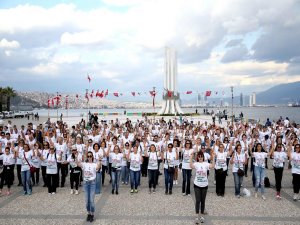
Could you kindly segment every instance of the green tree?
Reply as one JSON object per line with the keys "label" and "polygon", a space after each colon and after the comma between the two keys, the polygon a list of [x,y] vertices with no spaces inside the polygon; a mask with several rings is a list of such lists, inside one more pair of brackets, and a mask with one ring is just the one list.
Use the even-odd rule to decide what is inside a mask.
{"label": "green tree", "polygon": [[0,88],[0,112],[4,111],[3,110],[3,106],[2,108],[3,105],[3,102],[4,90],[1,86]]}
{"label": "green tree", "polygon": [[6,110],[9,111],[10,111],[10,101],[11,97],[15,97],[16,95],[16,94],[15,90],[11,87],[7,87],[3,89],[4,94],[6,97]]}

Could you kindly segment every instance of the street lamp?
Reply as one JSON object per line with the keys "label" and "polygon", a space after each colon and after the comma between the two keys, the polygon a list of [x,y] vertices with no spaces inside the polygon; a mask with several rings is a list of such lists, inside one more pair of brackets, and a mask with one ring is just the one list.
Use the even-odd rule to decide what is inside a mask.
{"label": "street lamp", "polygon": [[89,100],[88,91],[90,90],[86,89],[86,93],[87,103],[87,119],[86,124],[88,124],[89,118],[89,114],[88,116],[89,112]]}
{"label": "street lamp", "polygon": [[153,99],[153,103],[154,113],[154,124],[155,122],[155,102],[156,90],[155,92],[156,88],[157,87],[153,87],[153,97],[152,95]]}
{"label": "street lamp", "polygon": [[234,99],[233,94],[233,86],[231,86],[232,102],[230,103],[232,103],[231,107],[232,113],[232,127],[234,122],[233,111],[233,97]]}

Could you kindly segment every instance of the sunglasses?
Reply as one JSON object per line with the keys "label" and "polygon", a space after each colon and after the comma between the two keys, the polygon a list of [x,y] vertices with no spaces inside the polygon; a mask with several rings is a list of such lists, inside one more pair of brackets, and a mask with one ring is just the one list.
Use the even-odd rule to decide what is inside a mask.
{"label": "sunglasses", "polygon": [[92,158],[93,156],[92,155],[88,155],[87,158]]}
{"label": "sunglasses", "polygon": [[54,148],[50,148],[50,150],[54,150]]}

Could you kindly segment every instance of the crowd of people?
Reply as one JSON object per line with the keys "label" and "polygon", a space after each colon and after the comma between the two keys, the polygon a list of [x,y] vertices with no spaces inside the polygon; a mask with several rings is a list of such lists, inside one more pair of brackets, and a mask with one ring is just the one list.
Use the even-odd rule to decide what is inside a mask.
{"label": "crowd of people", "polygon": [[[70,194],[79,194],[79,187],[83,185],[86,201],[87,221],[93,222],[95,209],[94,196],[101,193],[105,178],[111,183],[111,194],[119,195],[119,185],[128,185],[130,194],[138,194],[142,177],[148,177],[149,194],[156,194],[159,177],[164,175],[164,194],[173,195],[173,185],[177,185],[179,174],[182,173],[182,196],[191,196],[191,183],[193,182],[195,198],[196,223],[204,223],[206,193],[208,188],[208,176],[214,176],[215,189],[217,196],[224,197],[227,177],[230,167],[234,178],[235,190],[233,194],[239,199],[243,195],[241,188],[244,180],[251,171],[254,190],[254,195],[257,199],[260,191],[261,199],[266,200],[265,191],[265,179],[268,162],[271,158],[276,184],[276,198],[281,200],[281,184],[284,168],[290,168],[294,193],[293,200],[299,201],[300,175],[300,125],[281,119],[272,122],[268,120],[266,124],[239,122],[232,124],[218,124],[184,119],[180,122],[171,119],[166,121],[162,118],[154,120],[145,117],[133,122],[128,119],[122,122],[117,119],[109,121],[103,121],[94,120],[87,127],[84,120],[70,127],[62,121],[51,122],[50,118],[45,124],[37,124],[29,123],[25,126],[18,127],[10,122],[6,125],[0,127],[0,173],[0,194],[10,195],[12,183],[17,182],[17,186],[23,186],[23,195],[31,195],[34,190],[33,186],[42,184],[48,191],[49,195],[54,195],[57,191],[57,187],[64,187],[68,176],[70,180]],[[194,180],[192,181],[192,170],[195,170]],[[7,185],[7,192],[2,190]],[[214,173],[209,172],[214,169]]]}

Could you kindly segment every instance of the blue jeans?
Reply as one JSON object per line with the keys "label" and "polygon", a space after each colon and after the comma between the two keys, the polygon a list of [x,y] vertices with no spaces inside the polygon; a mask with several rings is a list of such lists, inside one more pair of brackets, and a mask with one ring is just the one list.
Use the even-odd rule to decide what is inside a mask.
{"label": "blue jeans", "polygon": [[235,195],[240,195],[240,189],[243,181],[243,177],[238,175],[237,172],[233,172],[235,187]]}
{"label": "blue jeans", "polygon": [[169,174],[168,169],[164,169],[165,183],[165,188],[166,192],[171,191],[172,191],[173,183],[173,181],[174,173],[170,173]]}
{"label": "blue jeans", "polygon": [[265,190],[264,186],[265,172],[265,168],[260,167],[256,166],[254,166],[254,172],[256,181],[255,186],[255,192],[257,192],[260,185],[261,191],[261,193],[264,194]]}
{"label": "blue jeans", "polygon": [[131,189],[135,189],[137,190],[139,184],[140,178],[140,171],[134,171],[130,170],[130,177],[131,185]]}
{"label": "blue jeans", "polygon": [[191,174],[192,170],[190,169],[182,169],[183,182],[182,185],[182,193],[188,194],[192,193],[190,191],[190,186]]}
{"label": "blue jeans", "polygon": [[25,194],[31,194],[32,190],[31,181],[31,175],[30,170],[26,170],[28,171],[21,171],[21,176],[22,180],[23,188]]}
{"label": "blue jeans", "polygon": [[102,185],[102,173],[100,172],[96,172],[96,181],[95,194],[99,194],[101,193]]}
{"label": "blue jeans", "polygon": [[112,171],[112,189],[118,191],[119,186],[120,176],[121,170],[115,170],[117,171]]}
{"label": "blue jeans", "polygon": [[126,166],[122,166],[121,169],[121,176],[122,182],[127,183],[129,182],[129,168]]}
{"label": "blue jeans", "polygon": [[96,184],[95,180],[93,181],[85,181],[84,184],[84,188],[86,204],[86,208],[87,212],[93,214],[95,211],[95,205],[94,201],[95,195],[95,190]]}

